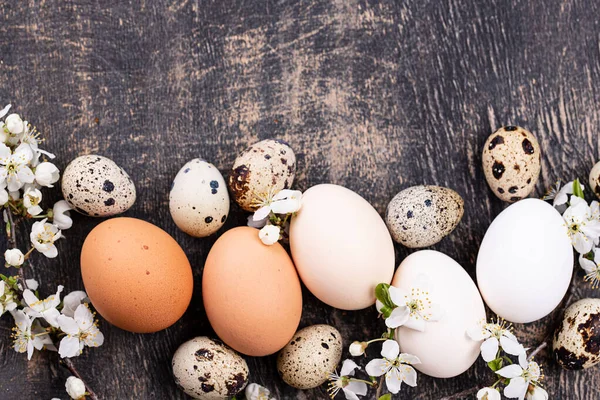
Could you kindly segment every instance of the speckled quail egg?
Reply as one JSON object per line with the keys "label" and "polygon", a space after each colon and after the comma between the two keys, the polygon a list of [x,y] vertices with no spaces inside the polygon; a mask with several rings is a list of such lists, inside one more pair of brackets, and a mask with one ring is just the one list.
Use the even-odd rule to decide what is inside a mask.
{"label": "speckled quail egg", "polygon": [[556,360],[563,368],[571,370],[577,370],[592,367],[600,362],[600,299],[587,298],[575,302],[566,309],[562,322],[557,328],[554,334],[553,345],[553,349]]}
{"label": "speckled quail egg", "polygon": [[136,191],[134,183],[126,172],[113,161],[108,158],[97,155],[85,155],[77,158],[70,162],[63,172],[62,181],[62,190],[65,200],[77,211],[85,215],[97,217],[104,217],[116,215],[124,212],[132,206],[136,199]]}
{"label": "speckled quail egg", "polygon": [[387,226],[394,240],[410,248],[421,248],[430,246],[437,243],[454,230],[462,218],[464,210],[464,202],[460,195],[454,191],[445,187],[421,185],[407,188],[396,195],[388,205],[385,218]]}
{"label": "speckled quail egg", "polygon": [[177,385],[188,395],[195,399],[225,399],[235,395],[244,389],[248,381],[248,366],[244,359],[234,351],[218,340],[205,337],[197,337],[182,344],[174,354],[172,362],[173,374]]}
{"label": "speckled quail egg", "polygon": [[334,371],[341,358],[342,350],[342,337],[338,330],[328,325],[314,325],[299,330],[292,339],[280,352],[277,359],[277,368],[282,378],[288,385],[300,389],[311,389],[319,386],[327,380],[328,374]]}
{"label": "speckled quail egg", "polygon": [[225,222],[228,216],[230,203],[229,196],[225,182],[219,170],[213,165],[201,159],[194,159],[185,164],[175,177],[169,196],[169,205],[171,216],[178,227],[189,235],[197,237],[206,237],[216,232]]}
{"label": "speckled quail egg", "polygon": [[290,188],[294,180],[296,168],[296,158],[294,152],[288,144],[281,140],[267,139],[254,144],[239,155],[236,159],[228,180],[229,187],[235,201],[246,211],[254,211],[258,208],[257,201],[281,190]]}
{"label": "speckled quail egg", "polygon": [[589,184],[591,189],[599,199],[600,197],[600,162],[597,162],[593,167],[590,173],[589,178]]}
{"label": "speckled quail egg", "polygon": [[483,150],[482,161],[485,177],[494,194],[501,199],[508,202],[514,202],[526,197],[532,192],[538,179],[541,166],[540,161],[541,153],[539,144],[533,134],[521,127],[515,126],[506,126],[499,129],[487,138]]}

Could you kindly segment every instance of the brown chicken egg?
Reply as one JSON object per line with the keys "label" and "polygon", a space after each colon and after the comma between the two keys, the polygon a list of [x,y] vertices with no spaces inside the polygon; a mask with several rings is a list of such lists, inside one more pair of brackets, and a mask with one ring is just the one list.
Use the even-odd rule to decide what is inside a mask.
{"label": "brown chicken egg", "polygon": [[86,291],[94,307],[102,317],[115,326],[128,331],[140,333],[156,332],[171,326],[183,315],[190,302],[193,289],[193,279],[191,267],[185,253],[174,239],[167,233],[153,224],[134,218],[114,218],[103,222],[94,228],[88,235],[83,245],[81,255],[81,272]]}
{"label": "brown chicken egg", "polygon": [[262,243],[258,236],[259,230],[248,227],[238,227],[228,231],[217,240],[210,251],[204,267],[202,282],[203,301],[208,318],[216,334],[229,346],[241,353],[252,356],[263,356],[275,353],[288,343],[296,331],[300,320],[302,309],[302,296],[299,278],[291,259],[279,242],[269,246]]}

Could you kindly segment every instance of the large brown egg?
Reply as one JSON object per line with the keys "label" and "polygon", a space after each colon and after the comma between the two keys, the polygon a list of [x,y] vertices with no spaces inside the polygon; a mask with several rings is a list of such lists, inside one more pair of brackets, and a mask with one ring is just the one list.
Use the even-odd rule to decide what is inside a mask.
{"label": "large brown egg", "polygon": [[190,302],[193,289],[193,277],[189,262],[184,252],[175,240],[167,233],[153,224],[135,218],[113,218],[98,225],[88,235],[83,245],[81,255],[81,271],[86,291],[94,307],[102,317],[115,326],[128,331],[140,333],[156,332],[172,325],[183,315]]}
{"label": "large brown egg", "polygon": [[252,356],[263,356],[275,353],[286,345],[296,332],[302,312],[302,298],[300,282],[292,260],[278,242],[270,246],[262,244],[258,236],[258,230],[250,227],[238,227],[228,231],[217,240],[210,251],[203,272],[202,285],[203,301],[208,318],[216,334],[229,346],[241,353]]}

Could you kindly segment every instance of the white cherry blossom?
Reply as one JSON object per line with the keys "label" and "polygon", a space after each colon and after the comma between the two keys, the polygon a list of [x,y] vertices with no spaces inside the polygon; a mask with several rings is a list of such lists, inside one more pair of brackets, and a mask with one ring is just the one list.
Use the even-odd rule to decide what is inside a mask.
{"label": "white cherry blossom", "polygon": [[13,348],[20,353],[27,353],[28,360],[31,359],[34,349],[40,350],[45,346],[52,346],[52,341],[45,329],[41,327],[38,323],[34,323],[32,319],[21,310],[16,310],[12,312],[15,322],[15,331],[12,335],[13,341]]}
{"label": "white cherry blossom", "polygon": [[17,147],[14,152],[11,152],[10,148],[3,143],[0,143],[0,181],[6,181],[8,190],[11,192],[16,191],[23,187],[27,183],[33,183],[35,177],[28,164],[33,159],[33,153],[30,147],[26,144],[22,144]]}
{"label": "white cherry blossom", "polygon": [[0,316],[6,312],[10,312],[16,309],[18,305],[16,297],[14,292],[4,280],[0,280]]}
{"label": "white cherry blossom", "polygon": [[270,392],[267,388],[255,383],[250,383],[246,388],[244,393],[247,400],[271,400]]}
{"label": "white cherry blossom", "polygon": [[57,182],[60,177],[60,173],[57,167],[53,164],[49,162],[43,162],[36,166],[35,171],[35,179],[36,183],[42,186],[53,188],[53,184]]}
{"label": "white cherry blossom", "polygon": [[390,285],[389,290],[390,297],[393,303],[397,306],[385,321],[387,327],[394,329],[402,326],[419,331],[424,331],[426,322],[431,322],[438,321],[442,316],[442,311],[438,304],[432,302],[429,291],[426,288],[414,287],[408,292]]}
{"label": "white cherry blossom", "polygon": [[480,348],[482,357],[484,361],[489,362],[497,358],[497,355],[500,345],[506,353],[517,356],[524,356],[525,352],[525,348],[521,345],[511,331],[511,324],[506,324],[504,320],[499,320],[498,323],[487,323],[483,321],[478,325],[467,331],[467,335],[474,341],[483,341]]}
{"label": "white cherry blossom", "polygon": [[586,273],[585,280],[590,282],[592,288],[597,289],[600,285],[600,248],[592,248],[593,256],[593,260],[587,259],[584,254],[579,254],[579,263],[581,267]]}
{"label": "white cherry blossom", "polygon": [[359,400],[358,396],[366,396],[368,389],[366,383],[358,381],[352,379],[355,373],[355,370],[360,368],[354,361],[347,359],[342,364],[341,370],[339,375],[335,371],[329,375],[329,387],[327,391],[332,399],[341,391],[345,396],[347,400]]}
{"label": "white cherry blossom", "polygon": [[29,215],[34,216],[39,215],[43,210],[40,205],[42,198],[42,194],[39,189],[33,188],[27,188],[23,196],[23,204],[26,208]]}
{"label": "white cherry blossom", "polygon": [[72,228],[73,221],[70,216],[69,211],[73,209],[68,202],[64,200],[60,200],[54,204],[53,209],[53,224],[62,230],[66,230]]}
{"label": "white cherry blossom", "polygon": [[82,291],[73,291],[65,296],[63,300],[63,308],[61,311],[62,314],[72,318],[74,317],[75,310],[83,303],[83,300],[87,298],[86,292]]}
{"label": "white cherry blossom", "polygon": [[23,292],[23,298],[28,307],[25,308],[25,313],[34,318],[44,318],[51,326],[58,327],[57,319],[60,314],[57,308],[60,303],[60,294],[64,289],[63,285],[59,285],[56,293],[43,300],[39,300],[33,292],[29,289],[25,289]]}
{"label": "white cherry blossom", "polygon": [[5,262],[7,266],[20,267],[24,262],[24,256],[21,250],[14,248],[16,249],[7,249],[4,254]]}
{"label": "white cherry blossom", "polygon": [[301,205],[302,191],[283,189],[271,198],[267,198],[262,204],[260,208],[254,213],[253,218],[254,221],[259,221],[263,220],[269,216],[271,212],[278,214],[288,214],[296,212],[300,209]]}
{"label": "white cherry blossom", "polygon": [[[508,398],[517,398],[521,400],[525,399],[529,389],[530,385],[537,386],[541,377],[541,370],[538,364],[533,361],[520,360],[520,364],[512,364],[502,368],[495,373],[501,376],[510,379],[510,383],[504,388],[504,395]],[[542,391],[537,394],[543,396]]]}
{"label": "white cherry blossom", "polygon": [[420,364],[419,357],[405,353],[400,353],[399,346],[397,342],[393,340],[386,340],[383,344],[381,354],[384,358],[371,360],[365,367],[366,372],[371,376],[378,377],[385,374],[385,379],[387,388],[391,393],[396,394],[400,391],[403,382],[413,387],[417,385],[417,374],[411,364]]}
{"label": "white cherry blossom", "polygon": [[72,318],[65,315],[61,315],[57,318],[60,329],[68,335],[62,339],[59,346],[59,354],[61,358],[78,356],[82,351],[85,346],[92,347],[97,347],[102,345],[104,341],[104,336],[99,330],[88,305],[84,303],[78,306]]}
{"label": "white cherry blossom", "polygon": [[274,225],[265,225],[259,232],[259,237],[263,244],[268,245],[272,245],[279,240],[281,231],[279,227]]}
{"label": "white cherry blossom", "polygon": [[600,236],[600,220],[594,217],[591,209],[585,200],[573,195],[570,201],[570,205],[564,213],[563,217],[566,223],[568,230],[568,234],[576,251],[581,254],[588,253]]}
{"label": "white cherry blossom", "polygon": [[53,258],[58,255],[58,251],[54,243],[57,240],[61,237],[61,232],[59,228],[53,224],[47,223],[47,219],[43,219],[42,221],[35,222],[32,227],[32,231],[30,235],[30,239],[35,249],[42,253],[49,258]]}

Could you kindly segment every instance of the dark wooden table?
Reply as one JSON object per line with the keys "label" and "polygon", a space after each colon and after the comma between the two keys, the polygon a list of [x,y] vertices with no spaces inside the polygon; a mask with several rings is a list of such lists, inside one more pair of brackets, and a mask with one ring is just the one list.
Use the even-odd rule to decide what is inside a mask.
{"label": "dark wooden table", "polygon": [[[299,159],[296,187],[303,190],[321,182],[338,183],[359,192],[383,214],[388,201],[402,188],[421,183],[443,185],[457,190],[465,199],[465,216],[454,233],[434,247],[457,260],[474,277],[477,249],[490,222],[506,206],[489,191],[480,165],[483,142],[492,131],[503,124],[520,124],[535,133],[544,151],[537,195],[557,179],[585,178],[599,156],[600,108],[600,3],[589,0],[394,1],[318,0],[294,1],[188,1],[3,0],[0,5],[0,105],[10,102],[48,137],[45,148],[56,153],[60,169],[80,154],[95,153],[110,157],[130,173],[138,188],[138,201],[126,215],[143,218],[165,229],[183,246],[193,266],[196,288],[190,307],[182,319],[171,328],[155,334],[132,334],[100,322],[107,341],[101,348],[88,350],[73,361],[102,399],[183,399],[170,374],[171,355],[182,342],[195,336],[213,334],[202,306],[201,278],[205,257],[216,238],[194,239],[177,230],[168,211],[168,189],[177,171],[188,160],[201,155],[225,173],[241,150],[260,139],[276,137],[290,142]],[[63,385],[69,372],[59,366],[57,354],[37,353],[31,362],[8,347],[12,318],[5,316],[0,323],[0,399],[35,399],[66,398]],[[68,291],[82,288],[78,257],[84,237],[100,220],[77,215],[55,261],[37,257],[35,270],[27,270],[27,276],[37,278],[45,295],[63,283]],[[321,322],[336,326],[343,334],[345,343],[379,333],[382,327],[374,311],[346,312],[327,307],[305,291],[301,327]],[[542,352],[547,388],[553,399],[598,399],[600,376],[597,368],[579,372],[565,372]],[[419,375],[418,388],[404,388],[398,399],[436,399],[489,381],[492,377],[480,359],[472,369],[457,378],[444,380]],[[247,358],[252,380],[267,386],[281,399],[325,399],[325,387],[301,392],[286,386],[276,373],[275,357]],[[553,315],[533,324],[517,327],[519,337],[532,348],[552,329]],[[578,269],[574,299],[598,295],[584,283]],[[245,223],[246,215],[236,206],[222,231]],[[398,263],[411,251],[396,245]],[[59,199],[57,188],[51,200]]]}

